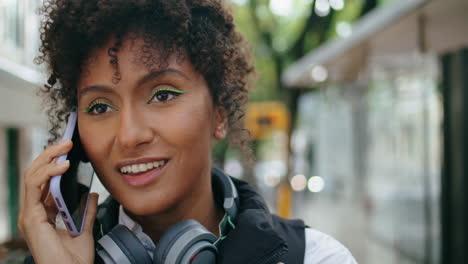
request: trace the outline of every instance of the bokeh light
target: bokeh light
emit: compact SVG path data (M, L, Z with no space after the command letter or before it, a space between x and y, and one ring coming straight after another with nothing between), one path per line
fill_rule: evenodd
M320 65L316 65L312 67L311 72L311 76L314 82L324 82L328 77L328 72L326 68Z
M319 176L313 176L308 180L308 184L307 185L310 192L315 192L313 193L321 192L324 188L325 184L323 178L322 178Z
M305 189L307 184L307 180L305 176L301 174L297 174L292 177L290 182L291 186L292 189L297 192L301 191Z
M292 1L282 0L271 0L269 5L270 9L275 15L282 16L286 16L291 15L294 10L293 7L293 3Z
M349 37L352 33L352 27L350 23L345 21L341 21L336 24L336 30L337 34L341 37Z
M345 4L344 0L329 0L330 6L335 10L341 10L343 9Z
M267 186L271 187L275 187L279 185L280 181L281 178L279 174L269 173L264 175L264 182Z
M315 11L317 15L322 17L327 16L330 12L331 11L330 2L327 0L316 0L315 7Z
M247 2L247 0L229 0L233 3L239 5L245 5Z

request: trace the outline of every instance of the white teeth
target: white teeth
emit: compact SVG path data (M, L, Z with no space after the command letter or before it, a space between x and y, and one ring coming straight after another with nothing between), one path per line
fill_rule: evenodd
M126 166L120 168L120 172L123 173L133 173L144 172L151 169L160 167L164 165L165 163L165 161L164 160L157 162L158 161L152 162L139 164L135 164Z

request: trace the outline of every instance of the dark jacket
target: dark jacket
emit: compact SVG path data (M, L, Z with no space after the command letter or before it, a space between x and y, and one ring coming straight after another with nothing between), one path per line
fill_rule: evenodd
M226 238L218 244L218 250L219 254L218 263L223 264L274 264L281 262L288 264L302 264L304 260L305 248L305 228L304 223L300 220L287 220L271 214L261 196L250 185L243 181L232 178L239 194L240 202L240 206L238 214L235 220L235 229L230 230ZM118 223L119 205L114 199L108 199L99 207L94 229L94 235L95 241L111 230ZM215 197L221 199L217 187L213 186ZM24 263L34 263L32 258L27 258Z

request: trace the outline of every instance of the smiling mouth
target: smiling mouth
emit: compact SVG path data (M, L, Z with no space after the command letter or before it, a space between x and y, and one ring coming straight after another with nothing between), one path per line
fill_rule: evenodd
M159 169L163 167L167 164L169 160L161 160L159 161L148 162L142 163L129 165L121 167L119 171L123 174L131 176L135 176L140 175L153 170Z

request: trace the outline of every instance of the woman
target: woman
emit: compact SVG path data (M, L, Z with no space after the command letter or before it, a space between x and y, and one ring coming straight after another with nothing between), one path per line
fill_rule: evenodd
M248 184L235 180L235 188L239 195L239 207L230 228L225 229L222 224L227 213L219 197L219 188L212 184L211 155L211 140L221 140L227 137L232 144L246 150L246 134L241 122L247 97L247 77L253 70L244 52L242 37L235 31L232 17L221 1L213 0L199 1L195 0L75 1L48 0L44 4L39 63L46 62L51 72L44 92L49 102L49 118L52 125L51 132L55 140L68 112L76 106L78 113L78 129L84 150L100 179L113 197L97 209L97 195L91 194L83 233L73 239L66 231L55 229L53 221L56 210L47 195L47 183L51 176L64 173L69 166L67 162L56 164L53 159L71 150L72 143L68 141L51 146L35 159L25 173L25 188L19 224L36 263L50 263L58 260L62 263L95 263L100 258L95 256L95 241L109 232L113 225L121 224L133 231L149 253L153 252L164 233L172 226L186 219L194 219L217 237L218 263L354 263L351 254L335 240L317 231L306 229L301 221L288 221L271 215L262 200ZM100 223L95 223L96 213Z

